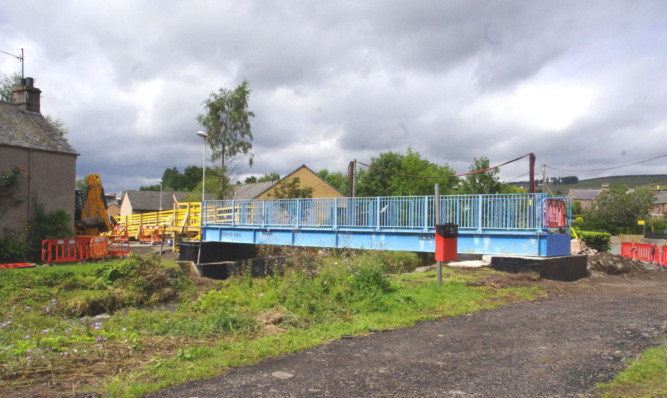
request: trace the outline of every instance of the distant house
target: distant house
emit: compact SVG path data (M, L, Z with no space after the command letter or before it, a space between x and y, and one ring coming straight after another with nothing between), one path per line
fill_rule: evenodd
M581 210L587 210L591 208L594 200L603 192L603 189L569 189L567 196L571 197L573 202L578 201L581 203Z
M13 89L11 102L0 101L0 175L16 167L24 167L19 176L18 185L14 187L14 195L15 203L0 205L0 236L12 231L22 231L33 218L37 207L48 213L63 209L70 217L72 230L75 204L76 159L78 155L68 142L40 113L40 100L41 90L33 86L33 78L22 79L22 85Z
M128 190L123 195L120 207L120 216L122 216L152 212L160 211L160 205L162 210L172 210L175 203L188 202L192 197L197 195L190 192L156 191L146 191ZM214 199L214 194L206 194L206 200Z
M667 191L659 191L655 190L654 193L655 196L654 207L651 211L651 215L654 217L667 217Z
M344 197L342 193L328 183L305 165L303 165L298 168L280 180L275 183L271 181L239 185L235 190L232 199L236 200L247 199L270 199L275 198L275 192L283 184L291 182L295 178L299 178L299 188L312 188L312 198L325 198Z
M275 182L271 181L265 181L261 182L255 183L250 183L239 185L234 188L233 197L230 199L237 200L247 200L256 199L262 194L273 186Z

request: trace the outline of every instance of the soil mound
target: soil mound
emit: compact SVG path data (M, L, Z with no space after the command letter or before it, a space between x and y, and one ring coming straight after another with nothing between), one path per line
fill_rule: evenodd
M587 265L592 274L599 273L610 275L638 275L647 273L649 271L640 263L621 256L615 255L605 252L601 252L596 254L588 256Z

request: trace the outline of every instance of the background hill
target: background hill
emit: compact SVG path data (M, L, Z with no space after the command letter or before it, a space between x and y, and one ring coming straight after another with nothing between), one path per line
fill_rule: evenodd
M615 176L603 177L581 180L579 182L571 184L549 184L548 186L551 192L555 195L566 195L570 189L600 189L603 183L611 186L618 185L624 185L635 188L644 187L655 187L658 185L663 190L667 190L667 174L659 174L657 175L637 175ZM528 189L528 181L514 184L522 187ZM540 182L538 189L540 192L542 184Z

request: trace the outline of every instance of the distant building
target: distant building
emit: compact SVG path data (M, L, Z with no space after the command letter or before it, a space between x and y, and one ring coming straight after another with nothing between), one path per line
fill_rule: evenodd
M13 231L22 231L34 217L37 206L49 213L54 211L63 210L70 216L72 230L75 204L76 159L78 155L68 142L40 113L40 90L33 86L33 78L22 79L22 84L13 90L11 102L0 101L0 175L16 167L23 167L14 196L17 202L13 204L5 204L0 211L5 213L0 215L0 235Z
M312 188L312 198L328 198L343 197L343 194L319 176L305 165L303 165L298 168L280 180L274 183L270 181L264 182L245 184L236 187L232 199L236 200L249 199L270 199L274 198L275 192L281 185L291 181L295 178L299 178L299 188Z
M567 196L571 197L573 202L578 201L581 203L581 210L587 210L591 208L594 200L604 191L601 189L569 189Z
M128 190L123 195L120 207L120 216L125 216L150 212L156 212L160 210L160 204L162 210L172 210L175 203L181 203L190 201L192 197L198 195L190 192L156 191L146 191ZM206 194L206 199L211 200L215 198L215 194Z
M653 190L655 196L654 207L651 211L651 215L654 217L667 217L667 191L660 191L658 186L658 188Z

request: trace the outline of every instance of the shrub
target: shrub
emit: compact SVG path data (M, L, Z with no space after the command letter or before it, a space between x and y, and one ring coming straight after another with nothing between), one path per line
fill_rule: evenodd
M52 239L63 238L72 236L72 232L71 228L69 215L63 210L46 213L41 207L37 206L35 218L28 225L29 258L35 261L41 260L42 241L46 239Z
M586 243L586 245L594 249L602 252L606 252L610 250L610 240L611 236L609 233L603 232L581 231L577 231L579 238Z
M0 263L22 262L26 260L26 252L28 247L27 242L21 240L17 234L9 233L0 237Z

